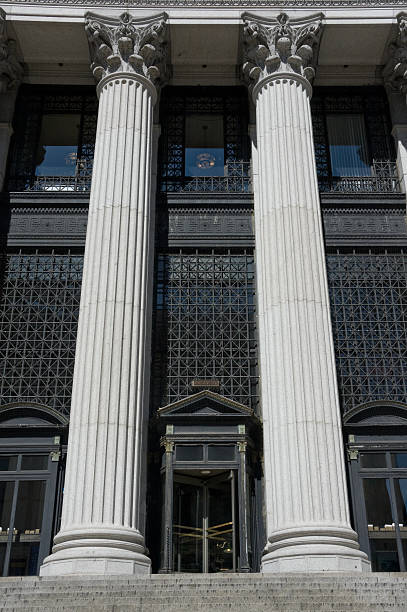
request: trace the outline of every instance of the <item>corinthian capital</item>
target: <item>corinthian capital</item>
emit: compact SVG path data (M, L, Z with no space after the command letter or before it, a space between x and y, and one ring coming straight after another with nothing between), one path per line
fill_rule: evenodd
M0 91L1 93L7 90L17 89L21 81L23 74L23 69L16 56L16 48L15 41L7 37L6 22L6 16L3 10L0 8Z
M389 85L392 89L405 94L407 93L407 13L400 13L397 17L398 27L398 31L396 39L393 43L389 45L389 58L383 71L383 76L387 85Z
M315 14L305 18L290 20L287 14L281 13L275 18L268 19L250 14L245 12L242 17L244 22L244 56L243 73L252 88L266 77L278 73L291 73L300 75L311 82L315 74L314 68L322 29L323 13Z
M123 72L137 74L157 85L165 78L166 56L166 44L165 40L167 15L163 13L149 18L137 19L126 12L117 18L102 16L91 13L85 15L86 22L85 27L88 36L91 58L91 67L95 80L99 81L105 77Z

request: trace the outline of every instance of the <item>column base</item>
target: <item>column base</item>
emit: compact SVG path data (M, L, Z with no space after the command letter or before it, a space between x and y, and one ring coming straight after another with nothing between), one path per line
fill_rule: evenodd
M366 554L360 550L356 533L351 529L337 528L319 529L315 527L307 527L300 529L284 530L274 534L270 538L263 557L261 569L262 573L274 572L371 572L371 565Z
M40 576L85 575L118 575L151 574L151 561L147 556L143 538L137 530L122 528L97 528L88 527L60 532L54 539L55 544L51 555L45 558L40 570Z

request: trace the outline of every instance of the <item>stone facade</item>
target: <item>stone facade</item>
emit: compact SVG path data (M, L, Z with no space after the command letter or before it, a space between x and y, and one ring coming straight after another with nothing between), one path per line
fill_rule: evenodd
M66 416L37 396L7 395L0 403L0 427L39 426L55 433L53 446L46 447L61 468L44 494L38 556L42 576L144 574L156 571L364 572L384 568L406 570L403 531L407 526L407 462L407 398L402 396L406 328L402 265L406 240L405 210L407 107L406 15L398 2L238 2L168 3L138 2L128 12L116 1L89 13L92 3L64 2L64 18L57 1L30 6L14 0L0 13L0 181L3 188L2 229L8 266L2 272L5 299L4 329L11 347L16 328L10 295L23 295L32 280L42 277L27 303L33 312L51 265L41 258L84 252L76 344L68 438ZM386 462L373 477L392 482L391 502L373 517L363 457L377 456L377 440ZM382 258L370 283L352 275L362 257ZM362 320L354 318L352 298L360 306L378 281L385 301L364 308ZM97 128L93 138L85 94L95 78L98 99ZM201 495L194 525L188 523L181 497L193 488ZM350 270L339 290L328 274L343 253ZM3 574L16 572L14 540L7 539ZM64 317L57 290L45 309L56 314L52 334ZM15 473L23 470L25 445L15 431L16 464ZM60 153L75 170L46 172ZM364 381L353 402L349 384L357 369ZM13 371L4 369L4 378L24 378L10 349ZM62 126L64 121L79 132L75 149ZM66 288L68 273L63 261L56 284ZM350 328L344 333L337 314L343 305ZM376 376L386 393L365 391ZM29 315L25 324L27 347L34 336ZM313 111L311 98L316 87L323 102ZM368 89L379 110L372 109L363 97ZM353 285L360 284L357 297L342 297ZM210 518L223 494L222 516ZM380 343L382 360L366 353ZM347 366L341 347L346 339L349 361ZM17 501L13 501L9 521L15 521ZM29 98L38 106L20 112ZM34 560L22 573L37 573ZM388 549L376 549L387 533ZM245 101L237 112L233 96ZM194 154L197 167L187 169Z

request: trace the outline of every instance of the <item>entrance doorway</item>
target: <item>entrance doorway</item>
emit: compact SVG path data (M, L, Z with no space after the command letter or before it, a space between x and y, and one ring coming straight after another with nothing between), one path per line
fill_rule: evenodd
M237 568L238 546L236 534L238 533L236 505L236 470L229 470L216 473L195 475L186 473L174 473L174 483L173 500L174 504L173 519L173 567L175 572L202 572L206 573L223 572L235 572Z

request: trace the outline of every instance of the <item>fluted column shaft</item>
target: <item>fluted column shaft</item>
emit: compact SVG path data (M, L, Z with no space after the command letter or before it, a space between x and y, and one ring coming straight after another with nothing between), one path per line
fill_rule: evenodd
M309 57L318 24L305 41L298 41L296 29L287 26L288 18L284 15L277 18L277 25L267 23L267 36L257 22L248 24L248 33L255 36L256 46L261 35L274 52L264 63L277 69L250 70L258 78L252 91L256 106L257 138L255 189L255 226L261 393L264 434L264 461L268 540L262 564L262 571L349 571L369 568L366 555L359 550L356 533L350 527L339 407L324 251L310 109L311 86L304 74L311 74L301 63L301 57ZM266 55L264 47L257 46L262 56Z
M55 538L53 554L42 568L42 574L91 572L98 573L130 573L149 570L149 561L145 554L142 532L144 528L144 458L146 407L148 380L144 356L149 340L147 336L148 272L152 251L152 208L150 200L150 181L153 101L150 88L130 76L119 75L106 82L101 90L82 289L78 331L70 429L61 531Z
M155 86L143 75L120 71L103 77L98 87L100 98L80 308L70 427L61 529L55 538L52 555L46 559L41 570L42 575L90 573L97 574L145 573L150 571L150 563L144 547L146 447L149 384L150 304L154 236L153 231L154 209L151 193L153 112L156 95Z
M301 77L279 76L260 87L257 99L258 191L255 195L256 252L261 385L263 417L268 543L262 570L324 570L357 569L361 559L355 534L350 528L331 326L323 244L309 102L310 87Z

